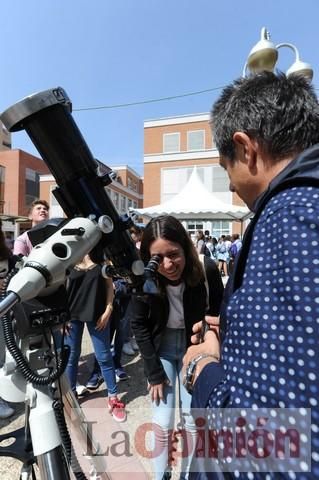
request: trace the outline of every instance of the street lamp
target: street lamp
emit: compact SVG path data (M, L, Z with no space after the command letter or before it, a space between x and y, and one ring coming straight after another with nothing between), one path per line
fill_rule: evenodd
M283 47L287 47L294 51L295 56L295 60L286 73L287 76L294 74L298 74L304 76L310 81L313 79L313 70L310 64L300 60L299 52L295 45L288 43L281 43L276 45L270 41L270 35L264 26L261 31L261 38L251 50L249 54L243 70L243 76L245 77L247 73L247 69L253 73L257 73L264 70L273 71L278 58L278 50Z

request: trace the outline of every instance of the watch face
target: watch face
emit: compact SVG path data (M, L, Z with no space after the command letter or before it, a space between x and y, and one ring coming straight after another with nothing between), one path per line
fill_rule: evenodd
M185 375L183 380L183 384L186 389L189 392L187 393L192 393L194 377L196 367L197 363L196 359L194 359L187 365Z
M98 224L102 232L107 234L112 232L114 228L114 224L112 219L108 216L106 215L102 215L98 220Z

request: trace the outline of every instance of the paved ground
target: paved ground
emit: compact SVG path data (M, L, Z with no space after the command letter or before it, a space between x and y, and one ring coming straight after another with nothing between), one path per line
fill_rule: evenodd
M114 421L107 410L105 396L105 384L102 384L98 390L83 397L79 401L87 419L92 424L93 437L100 445L104 460L106 460L108 471L111 471L111 480L126 480L128 471L137 480L146 480L152 478L150 461L144 455L145 450L140 440L141 425L150 420L150 403L143 371L142 359L138 353L133 357L123 355L123 363L130 379L118 383L119 395L127 405L127 421L120 424ZM19 461L6 457L0 457L0 480L12 480L19 479L21 465ZM83 345L79 378L84 384L89 375L89 371L92 364L92 359L90 339L85 334ZM17 413L9 420L0 420L0 433L6 433L20 427L24 424L24 404L10 404L15 407ZM80 446L75 428L70 422L69 426L72 438L74 439L78 455L82 456L82 452L85 447L85 441Z
M149 480L153 479L151 463L147 456L147 437L145 433L146 424L151 421L150 401L146 386L146 382L143 371L143 361L138 353L133 357L123 355L123 364L129 376L129 380L118 383L119 395L127 405L127 422L120 424L114 421L107 411L105 396L105 384L102 384L98 390L80 399L81 407L85 414L86 418L92 425L93 436L99 443L103 453L102 457L106 461L111 480L127 480L127 473L130 473L131 480ZM19 479L21 465L19 461L6 457L0 457L0 480L14 480ZM92 347L87 334L84 335L79 379L83 383L87 381L92 363ZM6 433L21 427L24 423L24 404L12 404L16 410L15 415L9 420L0 420L0 433ZM85 442L79 443L78 429L69 424L71 436L74 440L78 456L82 457L82 453L85 448ZM173 475L173 480L178 478L178 467ZM226 283L228 276L222 280Z

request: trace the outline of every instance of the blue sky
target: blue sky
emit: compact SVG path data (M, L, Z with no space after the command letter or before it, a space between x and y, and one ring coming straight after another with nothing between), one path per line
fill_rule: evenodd
M253 45L259 40L261 28L266 26L274 43L289 42L297 46L302 60L311 63L315 73L314 84L317 89L319 84L318 30L319 0L223 0L90 0L10 0L1 3L1 33L0 112L27 95L60 85L65 89L72 101L75 120L94 156L110 165L127 164L141 174L143 173L143 121L150 119L185 114L208 112L222 87L241 75L246 58ZM118 105L186 94L216 88L216 90L202 94L187 96L168 101L156 102L127 107L76 111L82 108ZM25 132L13 133L13 148L20 148L34 154L37 152ZM285 71L294 60L293 52L289 49L280 49L277 67Z

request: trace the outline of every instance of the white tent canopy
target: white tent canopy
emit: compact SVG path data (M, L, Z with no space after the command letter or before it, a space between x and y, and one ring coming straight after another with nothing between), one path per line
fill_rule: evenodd
M140 209L130 209L130 211L139 215L150 218L166 214L172 215L179 219L193 219L216 220L243 221L250 217L251 213L247 207L228 204L221 201L208 191L200 179L195 166L191 175L187 183L179 193L169 200L161 204Z

